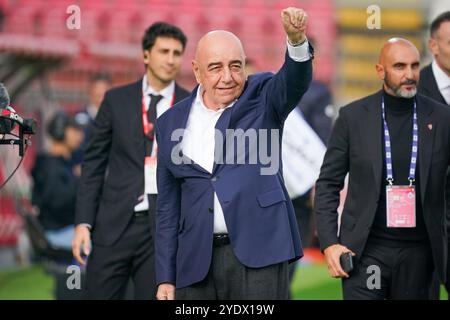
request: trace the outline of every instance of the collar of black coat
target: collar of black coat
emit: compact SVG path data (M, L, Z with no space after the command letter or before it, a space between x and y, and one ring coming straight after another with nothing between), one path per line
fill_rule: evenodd
M410 98L405 98L397 96L394 96L388 93L383 89L383 94L385 106L387 111L402 112L411 112L414 104L415 96Z
M351 103L361 105L369 112L373 113L376 115L373 119L377 120L378 118L381 122L381 106L383 94L383 89L382 89L370 95L358 100ZM435 106L440 104L440 103L420 93L416 93L415 99L417 104L417 111L419 119L423 115L428 116L432 114Z

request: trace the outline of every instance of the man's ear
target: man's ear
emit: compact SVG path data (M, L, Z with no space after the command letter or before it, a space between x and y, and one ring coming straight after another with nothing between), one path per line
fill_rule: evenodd
M199 84L201 83L200 72L198 63L194 60L192 60L192 69L194 73L197 83Z
M439 50L436 39L432 38L431 37L428 41L428 47L433 56L434 56L438 55L439 51Z
M384 67L380 64L376 64L375 67L377 74L379 79L384 81L385 77L385 71Z
M149 58L150 60L149 56L150 56L149 50L144 50L143 53L143 60L144 64L148 64L149 62Z

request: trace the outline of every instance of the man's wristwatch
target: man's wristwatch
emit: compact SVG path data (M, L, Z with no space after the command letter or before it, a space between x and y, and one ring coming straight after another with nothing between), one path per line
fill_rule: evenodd
M288 43L292 46L295 47L303 45L307 40L306 36L305 38L302 42L298 43L295 43L295 44L290 41L288 37L287 39Z

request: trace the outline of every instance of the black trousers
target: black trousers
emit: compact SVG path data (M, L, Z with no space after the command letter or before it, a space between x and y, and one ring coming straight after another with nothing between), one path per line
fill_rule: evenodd
M315 226L312 206L311 201L311 189L304 194L300 196L293 199L292 200L293 205L295 213L303 247L305 248L312 247L315 241L314 236ZM296 261L296 262L289 264L289 278L290 284L292 284L297 266L300 261Z
M91 253L89 257L86 271L87 275L86 287L88 299L124 299L127 286L131 279L133 283L134 291L134 299L141 300L148 300L155 299L156 293L154 251L155 217L156 197L152 195L150 198L150 206L149 215L137 217L133 217L126 229L117 242L111 246L106 247L94 244Z
M343 295L345 300L381 300L385 299L400 300L406 299L421 300L428 300L433 281L434 264L430 247L426 245L422 246L394 248L372 244L368 244L360 258L356 263L356 267L350 274L350 278L342 280L343 290ZM379 275L379 287L374 285L377 285L376 279ZM378 267L379 273L375 271Z
M296 216L299 230L303 247L311 247L315 242L314 236L315 226L314 219L313 210L311 202L311 189L304 194L291 200L292 202Z
M205 279L190 286L176 290L176 300L273 300L288 299L288 271L287 262L277 264L261 268L249 268L240 263L234 254L231 246L231 244L220 246L214 246L213 251L213 256L210 269Z

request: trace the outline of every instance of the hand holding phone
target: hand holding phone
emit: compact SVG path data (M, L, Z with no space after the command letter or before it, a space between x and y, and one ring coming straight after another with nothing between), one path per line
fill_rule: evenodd
M330 276L334 278L349 278L348 272L344 271L343 266L348 266L348 265L352 266L353 262L353 257L343 256L347 253L352 256L355 256L354 252L345 246L340 244L333 244L326 248L324 251L325 258Z
M353 256L351 252L347 252L340 255L340 263L343 270L345 272L348 274L354 269L354 265Z

